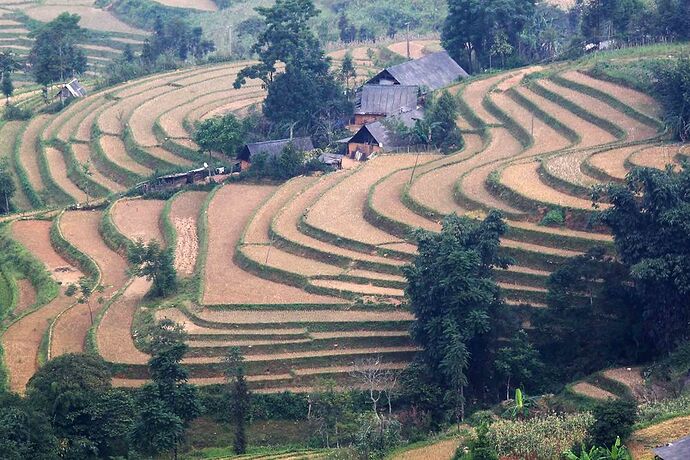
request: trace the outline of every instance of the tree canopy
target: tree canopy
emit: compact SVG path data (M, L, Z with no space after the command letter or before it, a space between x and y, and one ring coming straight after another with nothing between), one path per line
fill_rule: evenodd
M46 86L57 81L62 82L66 79L82 73L86 70L87 62L84 52L76 46L86 38L86 31L79 26L80 16L65 12L50 22L44 25L31 35L36 39L29 54L28 61L31 67L31 71L37 83Z
M287 128L295 127L302 132L309 132L318 127L343 117L350 112L350 106L345 96L345 92L330 70L330 60L326 57L321 45L312 32L308 22L319 13L311 0L277 0L273 7L257 7L257 12L263 17L266 27L251 51L257 54L260 63L244 68L238 75L234 84L235 88L239 88L246 84L247 79L261 79L268 91L264 104L264 112L267 118L275 124Z

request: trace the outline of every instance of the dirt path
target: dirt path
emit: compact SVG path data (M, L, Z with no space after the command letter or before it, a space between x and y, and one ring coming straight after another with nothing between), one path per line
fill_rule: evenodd
M209 235L208 254L204 274L204 287L203 302L207 304L222 304L235 303L239 304L300 303L342 303L341 299L309 294L299 289L262 279L242 270L233 261L234 250L245 226L258 206L274 191L275 187L232 184L228 184L218 191L210 204L208 212Z
M179 275L189 275L193 274L196 264L199 246L198 247L197 227L198 219L201 208L207 196L207 192L186 192L176 198L172 204L169 217L177 233L177 242L175 250L175 267Z
M101 270L101 284L103 288L102 292L93 292L90 304L78 304L63 314L55 324L51 345L51 356L57 356L70 352L74 353L83 351L86 336L91 325L91 315L96 315L104 303L126 283L128 277L126 273L127 265L123 258L111 250L102 239L98 230L102 216L102 212L90 211L72 211L64 214L61 218L61 229L65 238L80 251L93 259Z
M118 201L112 208L111 214L113 222L120 232L132 241L141 240L147 243L151 240L156 240L162 245L166 244L161 228L161 214L166 202L162 200L124 199Z

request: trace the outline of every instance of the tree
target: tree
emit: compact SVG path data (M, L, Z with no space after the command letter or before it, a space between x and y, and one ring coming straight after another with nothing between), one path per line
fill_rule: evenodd
M27 383L27 397L30 405L45 414L49 419L60 446L58 450L62 458L96 458L99 454L99 446L104 447L107 443L104 438L96 434L100 430L108 430L101 423L110 423L111 420L93 419L94 409L111 387L111 375L107 366L100 357L84 354L66 354L49 361ZM117 413L125 408L119 406L112 410Z
M489 397L487 391L492 382L495 371L493 364L499 336L507 333L512 327L497 284L492 279L493 267L506 267L511 261L498 254L499 238L507 230L500 213L492 210L482 222L452 215L444 219L442 233L417 232L419 254L412 264L403 268L408 282L406 291L415 320L411 328L412 338L424 349L419 355L419 365L428 374L423 380L433 382L445 395L445 400L453 409L457 418L462 418L468 390L472 398L483 400Z
M637 361L649 354L645 345L644 329L639 301L630 285L629 270L625 265L607 255L605 247L595 247L583 254L572 258L550 275L547 284L547 308L536 311L532 320L535 332L533 336L542 358L560 379L568 379L577 374L592 372L612 363Z
M127 63L131 63L134 61L135 57L132 48L130 44L126 44L123 50L122 57L123 61Z
M249 420L251 412L251 395L244 373L244 368L243 364L244 358L241 354L239 348L235 348L224 358L227 365L226 376L228 383L232 385L230 397L232 402L230 409L236 429L234 444L234 452L239 455L246 453L247 442L246 435L247 424Z
M497 354L495 363L498 373L502 375L506 383L506 401L510 396L511 383L517 388L524 388L529 384L533 384L533 380L539 375L543 365L540 359L538 350L535 349L529 341L528 335L524 330L520 330L513 337L510 342L509 346L500 348Z
M665 121L667 125L679 140L684 142L690 140L690 58L685 57L680 59L676 62L659 66L654 87L656 93L663 105L665 114Z
M418 128L423 132L429 132L424 138L426 142L440 149L445 153L449 153L457 150L461 148L463 144L462 135L457 125L458 113L458 105L456 100L447 90L443 90L435 97L429 103L423 120L417 122Z
M612 231L619 259L628 268L634 290L634 295L640 305L642 320L636 323L647 333L648 344L659 353L669 353L680 343L690 338L690 331L687 326L690 321L690 282L687 275L690 271L690 234L687 229L690 218L690 169L684 168L678 173L669 168L664 171L644 168L632 170L628 175L625 184L611 184L602 191L612 206L602 211L601 220ZM595 199L601 198L596 194Z
M238 89L246 84L247 79L254 78L262 80L268 92L264 105L264 112L267 118L277 125L285 127L297 125L306 132L318 125L321 118L339 119L349 113L351 108L345 97L344 92L330 71L330 59L326 57L320 44L310 29L309 21L319 13L311 0L277 0L273 7L257 7L257 11L264 19L266 28L259 36L256 44L252 47L251 52L257 54L260 62L240 71L233 85ZM278 72L278 62L284 64L284 71Z
M345 88L349 91L350 87L350 79L355 79L357 75L356 73L356 69L353 62L352 54L348 51L345 55L342 62L340 72L341 77L345 84Z
M517 46L520 33L533 15L535 7L535 0L519 0L510 2L502 0L448 0L448 14L443 26L441 38L443 46L454 59L466 67L472 74L480 69L474 65L474 58L478 60L480 65L486 61L487 53L490 47L487 31L494 30L501 30L506 34L508 43L513 47Z
M596 405L592 413L595 419L595 421L589 431L590 439L591 444L599 446L608 446L614 444L618 438L626 440L630 435L637 418L637 407L636 402L632 399L623 399L619 400L610 400L601 402Z
M194 134L194 141L198 144L202 151L211 152L220 152L228 156L234 156L245 143L249 126L247 122L240 120L231 112L221 117L215 117L204 120L196 127Z
M2 94L6 97L6 105L9 105L9 100L12 95L14 91L14 87L11 76L11 72L3 72L1 75L2 82L1 83Z
M31 65L31 70L37 83L46 87L57 81L63 82L65 79L84 72L87 64L85 55L81 49L76 45L86 37L86 31L78 25L81 16L64 12L52 21L44 25L30 35L36 39L27 59Z
M5 214L12 211L12 207L11 200L16 191L16 186L10 170L10 166L7 160L3 159L0 163L0 197L2 197L0 204L0 210Z
M161 340L155 340L154 354L148 362L152 383L146 385L142 388L137 402L140 409L131 434L133 442L141 452L150 455L172 450L176 460L178 447L183 440L185 431L189 423L201 413L201 409L196 388L188 383L188 371L180 364L187 350L187 345L180 340L175 340L176 334L169 332L179 330L168 323L159 326Z
M0 450L3 459L12 460L23 460L29 458L40 460L58 460L58 444L47 416L41 412L35 410L27 401L12 393L0 392Z
M497 55L501 57L501 67L505 68L505 57L513 53L514 48L508 41L506 33L501 30L497 30L493 35L493 40L489 52L491 56L497 56Z
M156 240L151 240L148 244L144 244L140 239L132 245L128 254L128 260L134 267L131 271L137 276L144 276L148 280L153 282L151 293L154 297L164 297L173 294L177 289L177 275L174 266L174 256L171 249L163 249Z

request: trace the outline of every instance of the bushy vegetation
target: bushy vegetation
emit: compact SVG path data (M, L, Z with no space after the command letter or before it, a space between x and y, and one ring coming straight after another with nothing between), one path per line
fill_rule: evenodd
M199 146L202 152L219 152L233 158L247 141L248 136L255 124L253 117L246 117L242 119L238 119L234 114L229 113L223 116L210 118L203 121L196 126L194 134L194 140Z
M153 282L150 294L154 297L166 297L176 292L178 286L177 275L174 265L174 254L170 248L162 248L155 239L146 244L142 241L138 241L131 245L128 250L128 261L133 266L132 270L135 275L144 277Z
M282 181L314 171L325 171L328 167L319 161L317 157L321 154L320 150L305 152L297 148L293 144L288 144L279 155L274 156L270 156L266 154L259 154L252 157L252 162L250 168L243 173L243 177L254 178L268 178L273 180Z
M680 141L686 142L690 140L690 57L683 57L676 62L661 64L656 76L655 92L663 105L665 113L665 122Z

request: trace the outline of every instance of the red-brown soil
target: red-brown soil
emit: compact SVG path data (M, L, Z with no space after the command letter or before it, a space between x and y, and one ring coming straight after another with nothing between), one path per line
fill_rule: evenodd
M161 200L124 199L118 201L112 208L111 213L113 222L120 232L133 241L140 240L147 242L156 239L161 245L165 244L165 240L161 228L161 213L166 202Z

